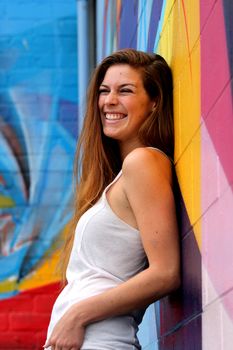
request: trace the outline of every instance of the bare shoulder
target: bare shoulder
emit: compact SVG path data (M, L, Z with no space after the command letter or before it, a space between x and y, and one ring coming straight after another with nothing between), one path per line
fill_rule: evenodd
M124 177L129 180L140 178L138 179L148 181L152 178L154 183L154 181L164 181L172 184L172 164L168 157L162 152L156 149L145 147L141 147L135 149L127 155L123 162L122 171Z

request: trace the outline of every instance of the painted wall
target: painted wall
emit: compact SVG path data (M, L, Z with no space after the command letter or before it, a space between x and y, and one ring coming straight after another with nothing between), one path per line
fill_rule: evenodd
M72 197L72 166L78 128L77 117L77 65L76 0L62 0L43 1L33 0L1 0L0 5L1 20L0 25L0 300L0 349L40 349L43 344L52 303L58 291L58 275L54 272L62 234L71 214L70 208Z
M96 24L97 28L97 61L117 48L130 47L161 53L171 65L174 77L175 135L176 139L175 162L180 191L177 196L181 233L182 259L182 286L177 293L150 307L140 328L140 337L144 350L210 350L230 350L233 342L233 262L232 258L233 204L232 186L233 172L231 154L233 135L232 104L232 0L97 0ZM1 0L0 7L2 17L0 26L0 255L0 349L40 349L44 338L52 303L58 291L58 275L54 272L61 240L70 217L72 163L78 126L77 117L78 108L76 74L76 0L51 0L47 2L35 0Z
M182 288L172 296L162 300L159 305L151 306L141 327L140 336L144 350L154 350L158 347L162 350L231 350L233 341L233 261L232 257L233 235L233 202L232 181L233 177L232 156L233 130L232 107L232 26L233 4L231 0L132 0L104 1L98 0L97 24L98 32L97 53L98 60L117 48L132 47L147 51L157 52L163 55L172 66L174 81L175 143L175 164L181 193L177 202L180 214L182 258ZM157 316L157 328L155 324L155 308Z

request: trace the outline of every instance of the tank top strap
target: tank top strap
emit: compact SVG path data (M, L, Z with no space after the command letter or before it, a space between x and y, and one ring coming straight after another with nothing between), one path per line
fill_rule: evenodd
M152 149L153 149L158 151L164 155L165 157L169 159L172 164L174 164L174 162L172 158L170 157L164 152L158 148L150 146L146 147Z
M112 182L108 185L107 186L104 190L103 192L104 196L108 190L119 178L122 174L122 168ZM158 148L150 146L149 146L145 148L149 148L159 151L161 153L170 160L172 164L174 164L173 160L164 152Z
M122 174L122 168L120 171L111 183L104 189L103 194L106 194L107 190L117 181Z

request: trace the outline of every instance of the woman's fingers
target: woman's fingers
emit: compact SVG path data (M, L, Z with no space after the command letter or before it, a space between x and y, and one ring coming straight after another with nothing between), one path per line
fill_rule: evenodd
M64 342L60 340L56 341L57 340L50 341L50 340L42 347L46 350L80 350L81 346L82 345L68 345L64 343Z

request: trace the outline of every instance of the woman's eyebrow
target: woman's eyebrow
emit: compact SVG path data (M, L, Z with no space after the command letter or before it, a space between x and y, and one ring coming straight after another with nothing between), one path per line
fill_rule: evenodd
M131 86L136 87L136 84L134 83L126 83L119 85L122 87L127 86Z
M121 88L122 87L129 86L136 87L136 84L134 83L122 83L124 84L120 84L119 87ZM109 87L109 85L104 83L99 86L101 87Z

